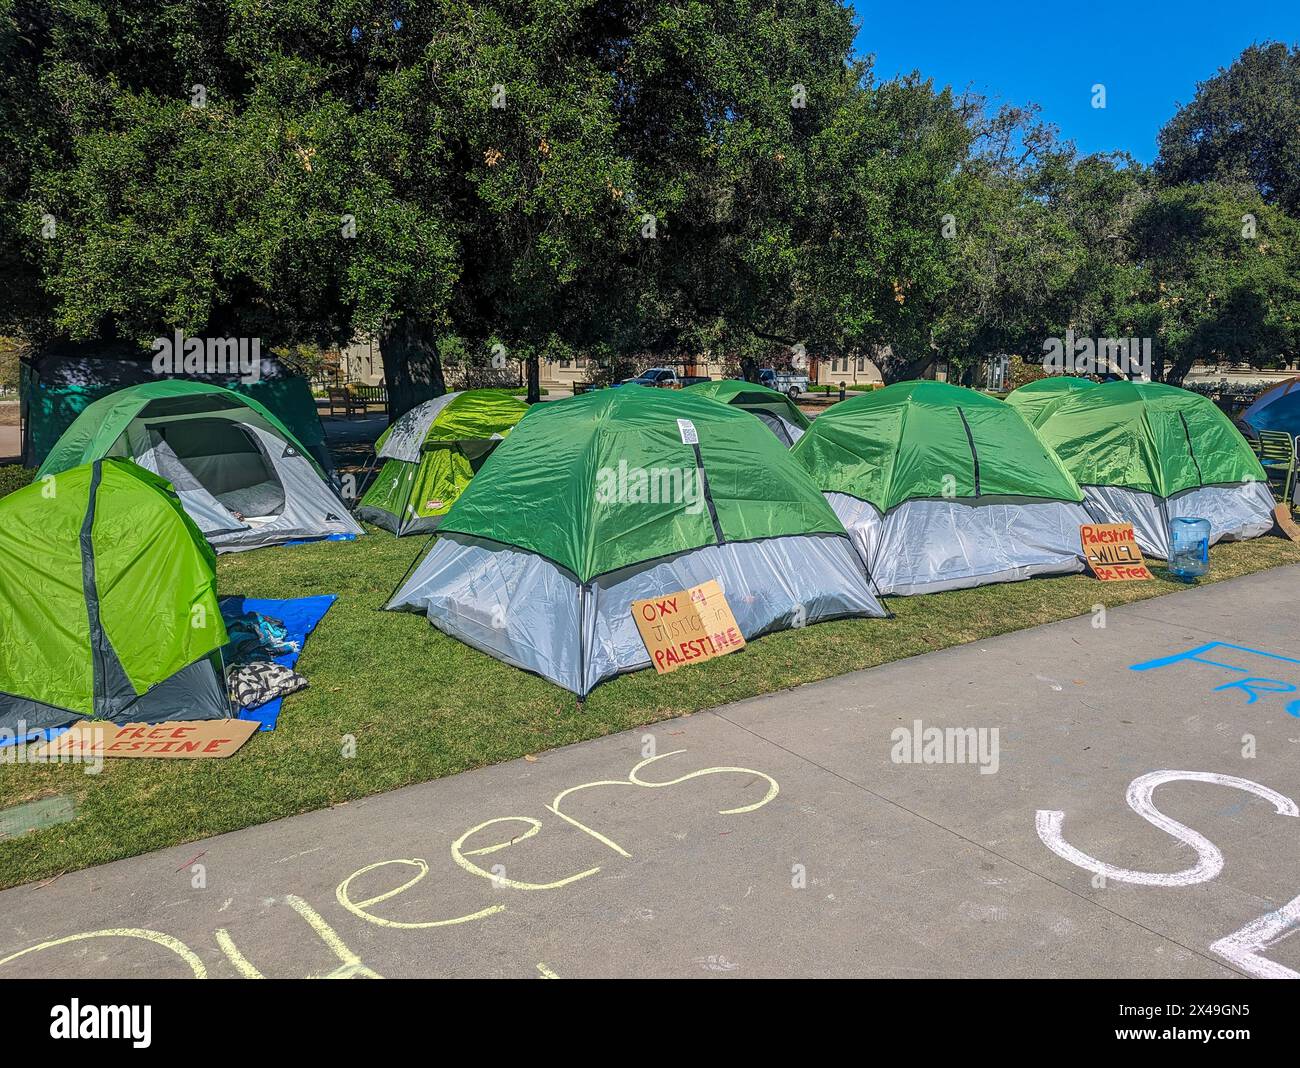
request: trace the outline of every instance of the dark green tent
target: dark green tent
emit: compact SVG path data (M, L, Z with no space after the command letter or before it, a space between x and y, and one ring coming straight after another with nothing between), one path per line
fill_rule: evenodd
M700 383L687 387L682 393L702 396L740 408L753 414L768 426L784 445L793 446L808 428L811 422L787 395L759 384L740 380L723 379Z
M720 583L744 637L841 616L884 615L837 517L773 433L745 411L685 392L622 387L534 405L493 453L444 517L437 541L387 606L422 612L441 630L582 695L606 677L649 665L649 654L632 618L631 601L682 592L713 578Z
M248 382L225 376L177 376L161 380L152 370L149 355L122 348L91 347L87 345L64 345L41 352L22 363L20 381L23 417L23 464L37 467L80 412L96 400L125 387L163 380L196 382L224 386L259 403L276 416L328 474L334 468L309 383L273 357L262 357L257 378Z
M882 593L924 593L1082 570L1078 527L1088 521L1080 490L1061 463L1014 408L989 395L942 382L916 381L895 384L834 405L818 417L791 453L826 494Z
M1152 556L1169 558L1169 522L1176 517L1202 517L1211 523L1211 542L1256 537L1272 529L1274 504L1263 468L1244 437L1209 398L1175 386L1149 382L1113 381L1074 393L1050 408L1038 428L1043 441L1057 454L1083 490L1089 511L1098 523L1133 523L1139 547Z

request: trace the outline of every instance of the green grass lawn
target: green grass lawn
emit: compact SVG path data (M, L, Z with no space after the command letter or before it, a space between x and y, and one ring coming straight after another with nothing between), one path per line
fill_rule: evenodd
M339 599L310 639L299 664L311 687L286 699L276 732L257 734L229 760L110 760L96 777L75 766L0 765L0 808L59 794L73 797L78 817L70 822L0 839L0 886L6 887L490 764L837 674L1088 612L1094 604L1117 605L1186 588L1173 581L1103 584L1081 576L1024 582L890 601L896 619L839 621L757 639L739 653L661 677L647 669L600 685L579 711L574 696L445 637L419 616L379 609L427 541L375 532L355 542L267 549L219 559L220 593L276 598L337 592ZM1300 547L1275 537L1214 548L1211 575L1216 581L1300 560ZM348 735L356 739L355 757L341 755Z

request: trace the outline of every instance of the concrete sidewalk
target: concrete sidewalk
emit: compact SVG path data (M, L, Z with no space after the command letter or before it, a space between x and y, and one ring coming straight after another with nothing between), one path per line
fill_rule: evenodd
M0 893L0 976L547 976L1230 976L1300 973L1300 863L1300 652L1300 567L1286 568L942 652L485 769ZM935 740L928 728L971 729Z

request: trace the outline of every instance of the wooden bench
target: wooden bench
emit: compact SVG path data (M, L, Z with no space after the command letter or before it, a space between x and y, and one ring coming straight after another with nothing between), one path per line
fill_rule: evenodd
M375 385L364 385L358 384L348 387L355 397L359 399L364 406L375 405L381 406L387 409L389 403L386 385L382 383Z
M354 412L364 415L366 414L366 402L353 394L349 387L329 387L327 391L330 415L334 415L336 407L342 408L346 417L350 418Z

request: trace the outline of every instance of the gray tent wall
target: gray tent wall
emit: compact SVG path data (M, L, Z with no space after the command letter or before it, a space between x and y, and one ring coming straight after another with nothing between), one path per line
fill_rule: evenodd
M1039 575L1076 573L1083 570L1079 527L1091 520L1081 504L1066 501L987 497L979 499L916 499L903 502L884 516L870 503L840 492L824 494L840 519L881 594L910 595L973 587L990 583L1020 580Z
M779 412L765 408L743 406L769 427L782 443L788 447L792 447L805 433L804 429L783 416Z
M241 407L181 416L136 419L115 445L114 452L133 458L139 465L171 481L183 504L211 545L219 553L241 551L294 540L340 534L360 534L364 532L307 457L298 452L251 409ZM238 451L179 456L166 436L188 427L202 429L202 424L225 426L238 434L243 447ZM229 485L219 500L211 487Z
M630 603L718 579L745 639L794 626L847 616L882 617L887 614L873 595L848 540L840 535L804 535L709 546L602 575L583 586L575 576L542 557L520 549L456 533L444 534L385 607L421 612L440 630L478 649L583 696L604 679L651 665L632 616Z
M1189 489L1164 498L1149 493L1116 486L1081 486L1091 521L1101 523L1133 523L1137 543L1145 555L1168 560L1169 552L1168 520L1179 517L1200 517L1211 522L1210 542L1244 540L1266 534L1273 527L1275 502L1266 482L1253 481L1240 484L1207 486Z

